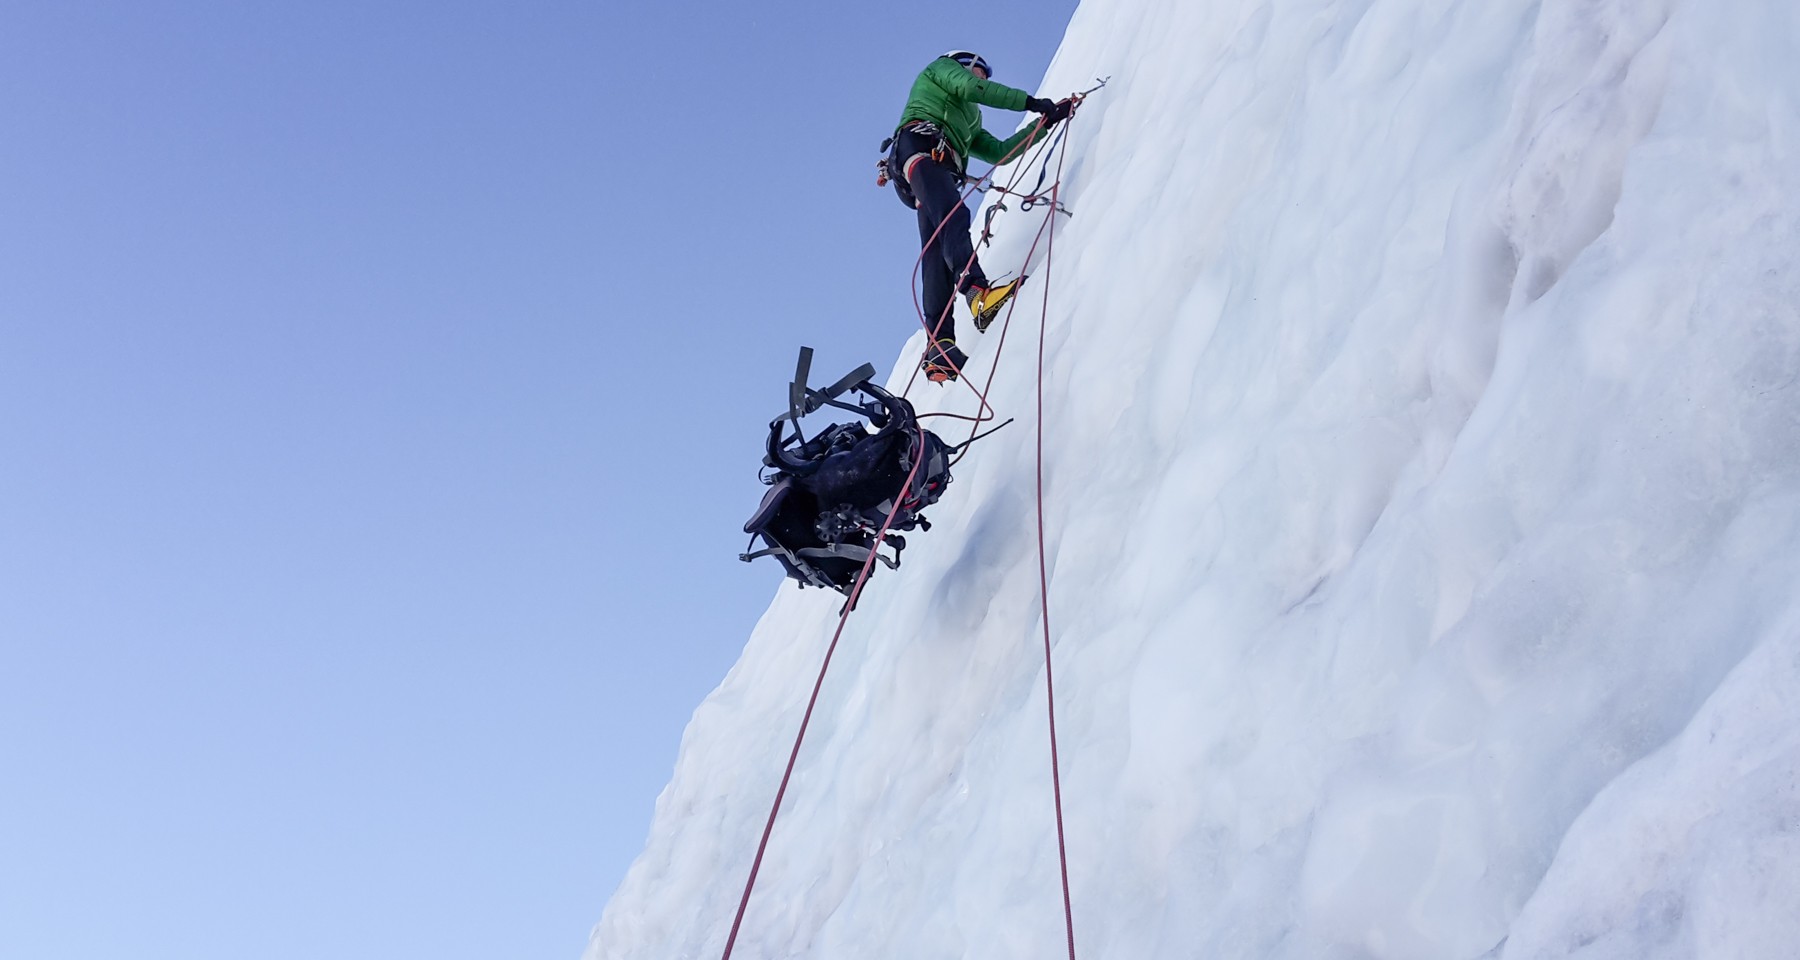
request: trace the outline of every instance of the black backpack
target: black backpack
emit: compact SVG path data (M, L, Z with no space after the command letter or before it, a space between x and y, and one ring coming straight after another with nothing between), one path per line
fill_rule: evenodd
M774 555L801 586L827 587L849 596L871 554L891 568L897 568L906 541L895 531L930 530L930 523L918 512L938 500L949 481L950 446L919 424L911 403L871 383L875 368L867 363L823 391L806 387L812 350L803 347L795 380L790 386L790 409L771 421L763 481L771 487L743 530L767 544L764 549L739 555L745 562ZM847 410L866 418L866 422L834 423L808 440L800 429L800 419L826 405ZM875 540L886 522L882 542L893 549L892 557L880 553ZM838 398L849 392L867 398L856 404Z

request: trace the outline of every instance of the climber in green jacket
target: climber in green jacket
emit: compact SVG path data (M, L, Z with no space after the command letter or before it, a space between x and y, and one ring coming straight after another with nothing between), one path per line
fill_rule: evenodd
M931 62L915 79L884 166L902 202L916 210L922 246L923 309L933 328L923 367L931 381L955 379L967 358L956 347L951 305L955 290L965 294L978 330L985 330L1022 278L992 287L976 258L970 236L971 217L961 195L969 157L993 163L1015 160L1073 109L1072 99L1054 102L993 82L987 61L969 51L951 51ZM1040 113L1044 119L1001 141L982 127L981 105Z

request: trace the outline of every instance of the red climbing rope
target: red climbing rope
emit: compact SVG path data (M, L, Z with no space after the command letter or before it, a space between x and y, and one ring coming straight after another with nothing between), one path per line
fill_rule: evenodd
M1054 224L1062 172L1062 160L1059 158L1057 176L1051 191L1052 200L1048 243L1044 270L1043 301L1037 357L1036 396L1037 423L1036 436L1036 514L1038 562L1040 575L1041 615L1043 630L1049 736L1059 859L1069 959L1075 960L1076 956L1064 818L1060 781L1060 766L1056 730L1050 618L1050 590L1048 581L1045 538L1043 475L1044 408L1043 399L1044 358L1049 305L1050 275L1053 262L1055 229Z
M972 416L942 412L933 412L918 415L920 419L931 417L966 420L971 423L969 441L973 441L984 423L991 421L997 416L988 402L988 396L999 367L999 362L1005 346L1012 316L1019 302L1016 296L1009 300L1001 324L999 337L989 368L988 376L982 387L976 389L972 384L968 384L975 394L979 404L976 415ZM1046 148L1054 141L1044 138L1033 150L1014 172L1006 188L995 188L1007 192L1020 181L1036 159L1038 148ZM916 313L929 332L931 328L919 301L917 280L924 256L924 249L914 263L912 288ZM1051 218L1047 217L1041 224L1021 264L1029 266ZM907 395L917 379L920 370L915 367L902 395ZM926 248L934 241L955 211L941 221ZM996 165L976 181L976 185L991 176L1000 164ZM972 253L971 257L961 269L965 272L973 263L976 254ZM954 301L945 310L953 309ZM1052 205L1052 217L1057 207ZM984 234L989 226L984 225Z
M1048 242L1044 272L1044 290L1038 347L1036 465L1036 524L1053 792L1068 955L1071 960L1076 958L1065 829L1060 780L1060 764L1055 725L1055 699L1051 659L1051 637L1043 497L1043 370L1056 213L1060 210L1060 186L1064 160L1059 156L1056 177L1049 194L1049 210L1022 263L1028 264L1048 229ZM730 960L784 798L836 648L874 565L879 547L901 505L898 496L874 539L874 546L858 574L829 643L763 831L721 959ZM944 416L973 421L971 440L982 423L995 417L988 399L1017 300L1015 296L1007 307L987 381L980 389L969 383L980 403L975 417L938 413L919 416ZM910 471L899 489L908 490L926 456L922 433ZM919 304L915 283L915 306L929 335L935 332ZM1009 192L1031 163L1025 163L1002 191ZM947 216L924 246L928 249L948 221ZM1010 155L992 167L987 176L1011 159ZM919 372L916 367L905 391L909 391ZM924 255L924 249L914 267L915 280ZM973 190L963 193L963 202Z
M1020 301L1015 297L1008 302L1005 314L1002 319L999 338L992 357L987 378L981 388L975 390L984 406L998 371L1000 359L1005 347L1013 313ZM982 424L994 418L990 416L983 416L979 411L974 417L947 413L933 413L921 414L920 418L937 416L970 421L970 442L974 439ZM1041 223L1022 263L1029 264L1054 217L1053 213Z
M838 624L827 649L756 852L746 884L721 960L730 958L784 797L833 655L852 611L866 583L877 556L877 552L901 504L901 497L895 497L895 505L888 513L874 539L870 554L860 571L838 620ZM926 456L923 432L912 457L913 467L898 489L908 490Z

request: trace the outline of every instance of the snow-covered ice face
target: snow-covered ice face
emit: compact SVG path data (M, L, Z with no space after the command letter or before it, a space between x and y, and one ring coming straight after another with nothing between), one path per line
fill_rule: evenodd
M997 331L962 341L995 409L1022 420L974 446L899 570L882 572L833 648L840 597L784 586L730 673L695 713L645 847L596 929L586 960L719 957L787 763L795 764L735 955L800 960L882 954L925 960L1058 955L1066 940L1047 741L1050 626L1073 922L1083 957L1387 960L1575 960L1793 957L1800 924L1800 411L1800 164L1800 4L1523 0L1290 4L1107 0L1081 4L1040 90L1058 96L1117 70L1045 160L1074 216L1037 244L1049 208L998 212L983 264L1043 279L1013 317L1045 353L1001 351ZM802 754L789 752L821 661L837 650ZM920 414L978 412L971 390L916 397ZM917 325L890 367L899 393L927 341ZM870 301L905 310L904 273Z

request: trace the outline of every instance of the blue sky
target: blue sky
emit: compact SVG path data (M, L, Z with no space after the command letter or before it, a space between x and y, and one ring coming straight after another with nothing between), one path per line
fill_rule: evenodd
M875 155L918 68L950 46L981 50L1003 81L1035 89L1075 3L919 2L903 16L878 5L82 2L10 4L0 30L0 608L0 955L33 958L572 957L640 845L690 711L728 668L779 579L775 567L738 564L762 438L802 342L831 377L867 359L885 366L911 327L912 215L872 182ZM990 126L1009 132L1018 116L990 111Z

